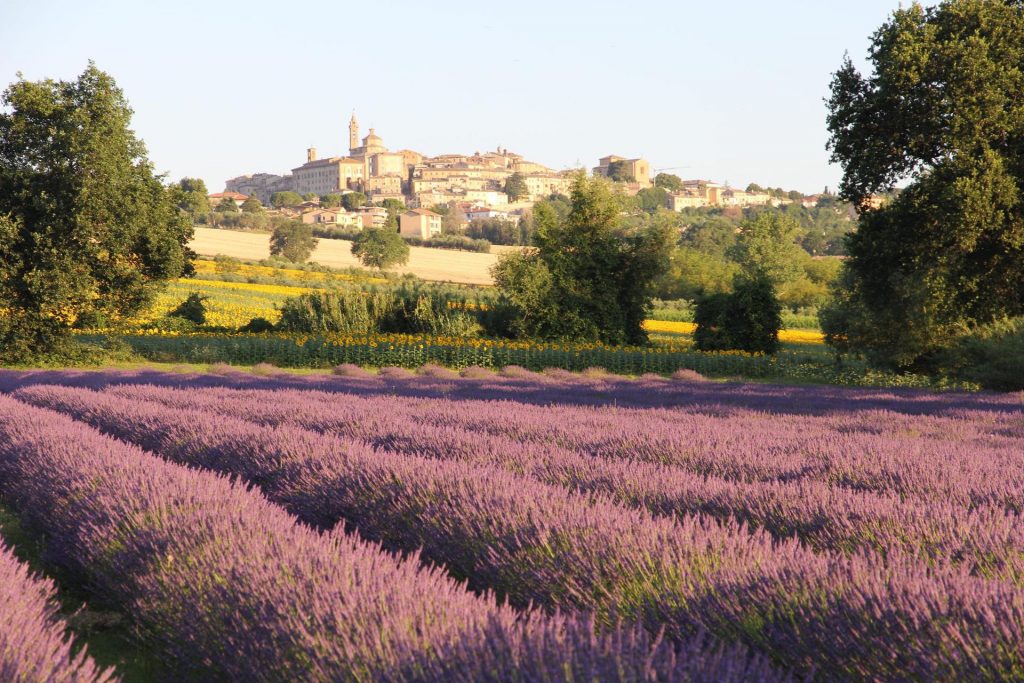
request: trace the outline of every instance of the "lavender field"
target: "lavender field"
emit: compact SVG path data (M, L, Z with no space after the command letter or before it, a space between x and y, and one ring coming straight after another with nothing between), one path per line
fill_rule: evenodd
M534 681L1011 681L1024 679L1024 402L1024 396L800 387L527 372L512 368L502 373L388 370L373 376L350 368L342 375L50 371L0 372L0 503L45 543L44 562L64 581L127 614L138 646L156 654L166 677L191 680ZM65 635L48 580L29 575L13 556L0 549L0 573L33 587L0 594L0 625L28 623L10 643L0 631L0 673L14 672L12 680L101 680L119 677Z

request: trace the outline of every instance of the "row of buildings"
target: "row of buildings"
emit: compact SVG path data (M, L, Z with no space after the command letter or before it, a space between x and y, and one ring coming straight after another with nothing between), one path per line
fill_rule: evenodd
M469 155L451 154L429 157L409 149L390 151L373 128L360 140L358 122L354 113L349 123L349 149L347 155L319 158L316 148L308 148L305 163L292 169L290 174L282 176L264 173L240 176L226 181L227 190L256 197L266 204L274 192L290 190L303 194L314 193L319 195L357 191L364 193L374 204L390 198L401 200L407 207L418 208L458 202L495 207L509 204L504 184L516 172L524 181L525 193L520 202L527 204L555 193L567 194L572 180L571 172L558 172L500 147L496 151Z
M358 120L353 112L348 127L348 155L320 158L315 147L307 149L306 162L284 175L261 173L240 176L226 181L227 191L255 197L267 205L275 192L291 191L321 195L357 191L366 194L370 202L379 204L386 199L397 199L411 209L427 209L438 205L495 208L515 213L552 194L569 194L574 171L556 171L500 147L493 151L469 155L449 154L429 157L410 149L390 151L373 128L361 139ZM748 192L706 180L686 180L680 190L669 193L666 207L679 212L687 208L777 206L791 201L762 192ZM627 192L634 195L653 185L652 169L645 159L610 155L600 159L592 174L610 177L622 182ZM506 182L516 173L523 181L525 192L512 204L506 191ZM358 223L364 217L340 217L337 224Z

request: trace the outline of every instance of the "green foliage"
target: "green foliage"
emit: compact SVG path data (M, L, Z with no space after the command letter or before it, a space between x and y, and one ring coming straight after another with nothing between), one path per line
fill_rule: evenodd
M271 255L282 257L294 263L303 263L308 260L319 241L313 235L312 226L296 221L289 221L275 228L270 241L270 251Z
M166 315L170 317L178 317L192 322L198 325L204 325L206 321L206 309L205 302L209 297L201 295L197 292L192 292L187 296L185 300L174 309Z
M800 229L798 223L787 215L777 212L763 212L742 223L736 241L729 254L749 279L755 279L762 276L766 278L775 286L794 280L800 273L800 261L807 256L795 242Z
M739 350L755 353L775 354L779 349L778 332L782 325L781 308L770 280L763 275L751 277L742 277L738 279L731 294L713 294L699 299L693 317L697 326L693 336L697 349L704 351L727 350Z
M241 260L237 258L221 254L219 254L214 257L215 269L217 273L234 273L238 271L242 264Z
M202 179L185 177L177 183L171 185L169 189L172 195L172 201L182 210L194 217L210 212L209 195L207 187Z
M474 314L451 305L452 300L445 295L413 287L384 290L341 290L309 293L286 300L282 306L280 320L276 328L283 331L316 334L423 333L444 336L475 336L481 331Z
M71 326L78 317L92 311L114 320L129 317L147 307L161 282L191 273L192 252L186 246L192 235L191 219L179 209L180 194L167 189L154 174L143 145L129 128L131 109L111 77L91 64L75 81L16 81L3 94L5 109L0 115L0 307L5 308L0 328L0 352L5 360L22 360L53 351L65 342Z
M636 179L628 173L626 161L613 161L608 165L607 177L614 182L635 182Z
M960 330L1024 313L1024 207L1020 195L1024 182L1024 84L1024 6L1019 2L980 2L976 0L950 0L928 10L917 4L896 11L873 37L869 56L874 72L865 78L848 59L833 78L828 121L832 158L845 168L840 195L862 208L859 230L849 238L844 286L826 315L830 338L867 353L877 362L900 368L929 367L936 352L947 346ZM867 200L909 180L907 187L881 209L868 209Z
M399 228L399 217L406 209L405 204L400 200L392 198L386 198L381 204L387 211L386 228L397 232Z
M291 191L279 191L281 192L276 192L271 195L271 204L274 208L278 208L297 205L303 202L302 196L295 192Z
M347 192L342 195L341 202L346 211L354 211L365 204L367 200L366 195L360 192Z
M239 328L239 332L259 334L273 331L275 328L274 324L265 318L261 317L255 317L243 326Z
M683 190L683 181L678 175L661 172L663 173L657 173L654 179L654 183L655 187L664 189L669 192L677 192Z
M263 213L263 207L260 201L255 197L250 196L241 204L241 212L247 214L259 214Z
M681 247L673 250L669 269L659 285L659 295L667 298L695 300L702 296L718 293L728 293L732 288L732 284L740 268L733 262L721 256L710 255L691 247Z
M986 389L1001 391L1024 391L1024 317L999 320L957 337L950 346L938 355L938 368L941 373L963 381L975 383Z
M667 268L672 235L671 230L657 223L628 231L620 226L621 197L613 192L610 183L599 178L589 179L581 174L574 180L570 212L563 221L551 204L538 203L533 212L535 252L502 257L493 272L498 286L525 319L533 322L519 331L531 337L597 340L608 343L642 343L647 340L642 323L653 294L654 284Z
M526 253L512 253L501 256L492 273L497 287L507 298L515 312L509 325L508 333L513 337L524 338L554 338L560 335L559 310L554 299L556 292L551 272L536 252Z
M440 234L426 239L415 237L402 237L403 241L412 246L424 246L432 248L450 249L480 253L490 253L491 243L484 239L476 239L468 236Z
M228 197L222 198L215 208L215 211L219 213L229 213L234 214L239 213L239 208L235 200Z
M331 193L320 196L320 206L323 208L336 208L341 206L342 202L342 195L338 193Z
M656 186L651 188L646 188L639 191L635 198L638 208L649 213L654 213L659 209L668 207L668 192L660 187Z
M319 196L315 193L309 192L302 195L301 194L303 201L311 201L315 202L319 201Z
M516 221L494 218L487 219L476 219L470 222L466 230L466 236L476 239L485 240L491 244L512 245L521 245L522 235L520 227Z
M506 181L504 187L504 191L507 195L510 202L516 202L528 196L528 187L521 173L515 171Z
M375 228L366 228L355 239L352 248L352 252L364 266L380 270L392 266L405 264L408 260L410 250L408 245L397 232Z

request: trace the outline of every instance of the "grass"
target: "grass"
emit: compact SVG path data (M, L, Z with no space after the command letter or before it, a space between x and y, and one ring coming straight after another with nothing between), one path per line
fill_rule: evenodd
M53 580L57 588L57 598L60 608L60 615L65 621L78 646L85 646L90 656L102 667L114 667L124 683L150 683L164 678L158 657L135 637L128 615L95 601L90 602L91 596L66 578L62 573L44 562L45 548L43 539L27 530L16 515L0 500L0 537L13 551L15 555L35 572Z

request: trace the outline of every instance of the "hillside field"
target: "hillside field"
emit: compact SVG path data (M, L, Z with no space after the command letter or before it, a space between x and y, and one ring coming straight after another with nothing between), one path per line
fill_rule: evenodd
M495 263L502 249L493 247L494 253L479 253L456 250L440 249L412 246L407 265L389 270L396 273L409 273L426 280L443 281L465 284L489 285L494 283L488 269ZM269 234L195 227L195 237L188 245L199 255L212 257L221 254L245 260L258 261L269 257ZM351 241L332 239L320 239L311 261L335 268L361 267L360 262L351 254Z
M373 374L348 366L331 375L82 371L0 371L0 509L24 528L0 566L30 599L0 601L0 623L27 623L35 630L12 659L27 666L43 662L58 674L46 680L100 680L98 670L147 655L152 679L303 680L485 680L718 681L1019 680L1024 667L1024 537L1019 517L1024 490L1024 404L1019 396L757 385L549 372L424 369L419 376L395 367ZM105 627L66 617L88 657L75 659L48 636L63 623L44 602L55 588L102 604L136 635L115 651L89 648ZM45 544L44 564L58 582L31 584L17 562L32 537Z

